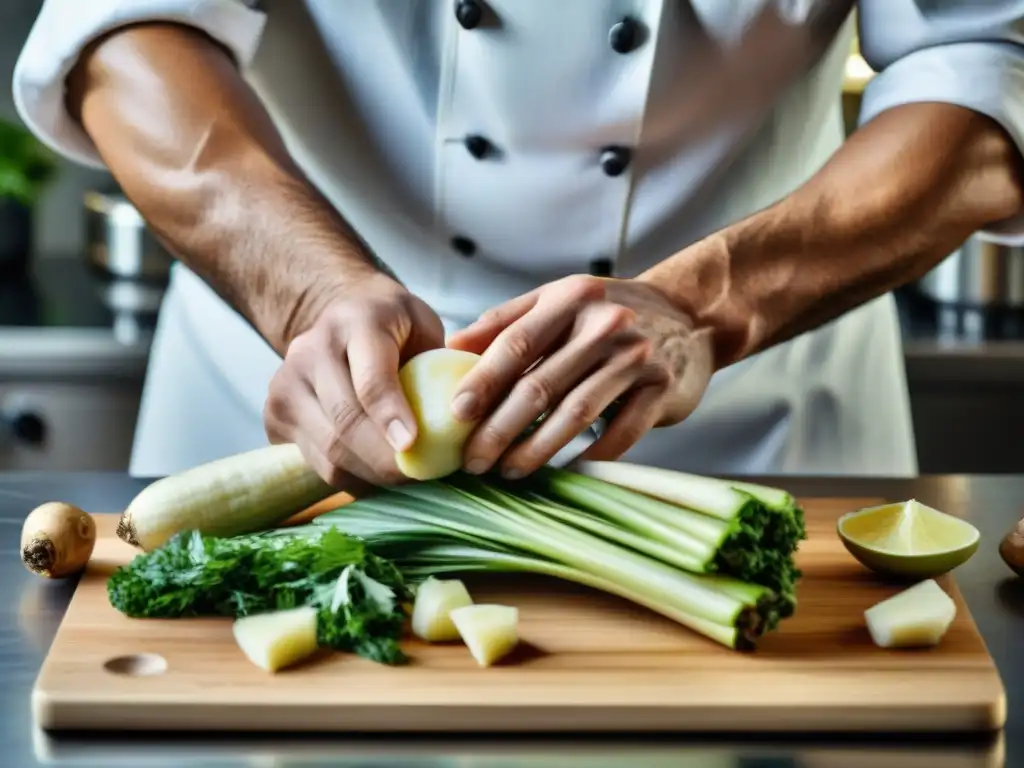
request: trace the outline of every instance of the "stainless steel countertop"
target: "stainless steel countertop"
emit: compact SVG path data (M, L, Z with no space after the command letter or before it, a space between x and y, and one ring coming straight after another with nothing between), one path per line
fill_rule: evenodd
M33 727L29 704L31 687L74 588L72 583L47 582L30 575L19 562L17 548L22 520L34 506L48 500L66 500L94 513L120 510L147 482L116 474L0 473L0 580L12 599L0 604L0 765L20 768L37 764L116 767L182 766L187 759L197 766L486 766L618 767L675 766L701 768L846 768L854 766L924 768L1024 766L1024 598L1024 580L1015 579L995 553L1000 538L1024 511L1024 477L940 477L915 480L799 479L773 480L801 496L836 496L854 498L916 499L967 518L983 532L981 551L957 572L957 579L1003 677L1008 695L1009 724L998 737L972 741L899 738L785 738L717 737L710 739L655 737L566 739L515 737L470 740L391 737L372 740L334 737L236 736L44 734Z

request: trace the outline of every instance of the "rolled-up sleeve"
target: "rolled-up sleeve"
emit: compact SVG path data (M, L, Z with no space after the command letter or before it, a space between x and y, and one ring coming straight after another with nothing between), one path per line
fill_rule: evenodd
M913 102L949 102L984 114L999 122L1024 154L1024 0L860 0L859 11L861 54L878 75L868 84L863 97L860 121L862 125L889 108ZM1024 244L1024 216L995 225L983 233L989 238Z
M65 80L84 48L97 37L123 26L140 22L161 21L181 23L202 30L227 48L241 67L247 66L253 58L263 30L265 15L241 0L62 0L45 0L16 63L12 86L15 105L20 117L39 139L61 155L84 165L101 168L104 164L88 136L69 115L65 107Z

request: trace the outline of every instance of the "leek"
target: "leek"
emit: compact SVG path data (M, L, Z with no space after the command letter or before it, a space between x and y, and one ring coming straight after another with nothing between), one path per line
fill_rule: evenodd
M582 472L546 468L517 484L456 473L443 479L385 488L322 516L304 526L266 532L267 536L318 536L327 526L361 539L376 554L392 561L411 580L449 573L480 571L530 572L586 585L644 606L731 648L752 650L760 636L794 612L797 572L792 557L804 533L802 512L790 495L776 489L739 485L677 473L677 492L656 497L647 478L619 474L614 482L595 476L606 469L591 465Z
M728 521L737 516L752 496L769 508L782 511L795 506L794 498L785 491L747 482L725 481L656 467L619 462L595 461L579 461L573 467L573 471L584 476L600 480L689 508L701 510L708 514Z
M617 462L581 462L572 471L544 469L537 476L549 493L568 499L599 514L618 515L617 507L628 506L663 518L666 508L674 511L676 524L691 527L695 520L717 520L725 527L723 535L716 539L713 557L703 564L702 572L726 573L738 579L766 585L778 592L784 603L783 610L786 616L795 609L795 587L800 575L792 560L799 543L806 535L803 511L786 491L749 483L728 481L657 468Z
M729 647L744 650L752 649L757 631L743 633L733 624L722 624L675 607L670 595L656 596L645 590L634 590L621 584L578 569L534 558L457 546L434 546L403 562L402 571L414 579L437 573L485 571L533 573L583 585L620 597L650 609Z

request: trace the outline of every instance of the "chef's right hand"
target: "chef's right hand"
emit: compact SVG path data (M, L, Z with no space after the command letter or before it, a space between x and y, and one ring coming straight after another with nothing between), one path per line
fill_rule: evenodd
M271 443L297 443L310 465L330 484L347 491L353 476L375 485L397 484L403 479L394 461L394 452L408 448L416 437L417 424L398 380L399 367L413 355L445 345L442 321L427 305L385 274L361 277L322 302L307 330L292 338L281 366L271 381L264 411L264 426Z

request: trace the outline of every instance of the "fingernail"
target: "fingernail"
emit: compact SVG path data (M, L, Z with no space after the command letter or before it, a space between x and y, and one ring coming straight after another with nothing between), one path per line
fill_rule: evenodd
M394 450L398 451L402 451L407 449L413 440L412 434L402 422L396 419L390 422L386 431L387 440Z
M456 418L460 420L465 421L472 419L475 415L476 397L472 392L464 392L456 396L452 404L452 411Z
M524 475L523 471L517 468L509 468L502 471L502 475L505 479L510 480L517 480L521 479Z
M488 463L482 459L473 459L466 464L465 469L469 474L478 475L485 473L488 469Z

